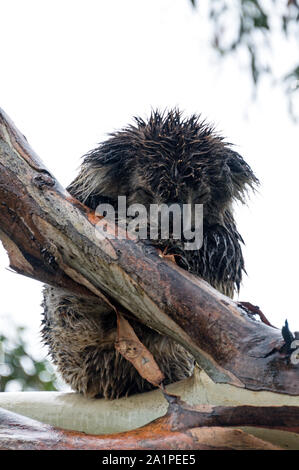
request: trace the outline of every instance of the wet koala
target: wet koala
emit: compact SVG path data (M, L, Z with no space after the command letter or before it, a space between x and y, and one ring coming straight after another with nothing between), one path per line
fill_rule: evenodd
M241 246L243 240L236 227L232 207L234 200L244 202L247 191L256 187L258 180L249 166L238 153L234 151L212 127L195 115L185 119L180 111L173 110L162 113L153 111L148 121L136 117L134 124L110 135L108 139L85 155L78 175L67 189L73 196L94 210L102 203L109 203L117 210L118 196L126 196L127 204L139 203L147 207L151 204L203 204L203 242L200 249L185 250L183 240L173 239L170 232L169 239L147 240L152 244L174 255L178 265L205 280L221 292L230 297L239 289L244 269L244 263ZM43 341L48 347L51 358L65 381L75 390L89 397L103 397L111 399L150 390L154 387L141 377L132 365L115 350L114 345L116 338L116 314L103 302L82 296L76 296L60 288L45 286L44 291L42 331ZM173 340L137 322L130 321L138 337L153 355L165 377L165 384L175 382L190 376L194 366L194 359L184 348Z

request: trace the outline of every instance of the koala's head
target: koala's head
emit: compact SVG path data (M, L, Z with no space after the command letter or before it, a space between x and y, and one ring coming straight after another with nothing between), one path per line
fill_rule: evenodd
M224 212L229 209L233 200L243 201L247 189L256 185L258 181L248 164L207 124L195 115L185 119L177 109L165 113L153 112L148 121L136 117L134 124L110 135L109 139L105 141L85 156L80 173L69 188L70 192L91 208L95 209L99 203L105 201L116 205L118 196L127 196L127 204L140 203L146 206L150 204L187 204L204 204L204 216L207 223L221 223Z

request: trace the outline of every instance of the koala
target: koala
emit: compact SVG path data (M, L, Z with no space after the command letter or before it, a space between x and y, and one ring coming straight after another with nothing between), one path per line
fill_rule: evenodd
M153 111L148 120L135 118L134 123L110 135L108 139L85 155L78 175L67 189L73 196L93 210L103 203L110 203L117 212L118 196L126 196L127 205L137 203L149 208L151 204L180 204L203 204L203 238L201 248L187 251L183 240L173 238L171 230L168 238L150 239L146 242L175 255L175 262L184 269L201 278L230 298L239 290L245 268L241 245L243 240L236 227L233 212L233 201L245 202L247 191L258 186L258 180L250 167L244 160L212 127L195 114L185 119L179 109L163 112ZM139 375L135 368L114 349L117 331L115 313L99 299L93 300L82 295L76 296L61 288L44 286L42 337L52 359L62 377L72 388L88 397L101 397L113 399L150 390L154 387ZM136 334L153 355L165 377L164 384L174 383L191 375L194 367L194 359L180 344L137 321L129 320Z

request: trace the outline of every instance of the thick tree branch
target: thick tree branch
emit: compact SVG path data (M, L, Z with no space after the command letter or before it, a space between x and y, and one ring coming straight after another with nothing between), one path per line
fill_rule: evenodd
M160 258L155 250L136 240L130 239L100 240L96 232L96 224L104 223L88 209L70 196L49 173L31 149L27 142L5 114L1 111L0 116L0 236L9 254L11 267L17 272L56 286L62 286L75 292L108 298L113 304L134 314L141 322L173 338L186 347L215 382L227 383L252 390L265 390L299 396L298 365L293 365L279 330L255 321L232 300L224 296L203 281L191 275L171 262Z
M166 415L136 430L116 434L104 435L89 435L79 432L62 430L0 408L0 450L36 450L49 449L53 450L88 449L100 450L115 449L121 450L126 449L160 449L164 450L169 449L192 449L211 450L232 449L243 450L250 449L277 450L281 448L238 429L232 429L233 426L253 426L266 427L270 429L279 429L283 432L299 433L299 412L297 407L252 407L248 406L226 407L201 405L195 408L191 408L175 399L170 405Z

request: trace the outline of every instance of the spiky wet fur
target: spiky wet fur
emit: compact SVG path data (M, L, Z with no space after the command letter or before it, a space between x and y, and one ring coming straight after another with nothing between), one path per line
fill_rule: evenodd
M167 247L168 253L178 254L177 263L185 269L203 278L218 290L231 297L239 288L244 267L241 245L242 239L236 228L232 210L233 200L244 201L246 190L255 186L258 182L252 171L239 154L232 150L212 128L195 116L185 120L177 109L166 113L153 112L148 122L136 117L134 124L116 133L85 156L78 176L69 187L69 192L94 210L101 202L108 202L117 208L117 195L126 195L128 204L138 202L146 206L152 203L202 203L204 207L204 237L202 249L194 251L185 251L181 240L160 240L151 242L163 249ZM50 354L63 378L71 387L87 396L102 396L106 398L115 398L152 389L151 385L140 377L132 365L115 351L116 323L115 314L98 300L94 302L89 299L76 297L61 289L46 286L44 290L44 315L42 333L44 342L48 345ZM136 322L131 322L137 335L147 348L151 351L169 383L183 379L192 373L194 361L188 352L172 340Z

